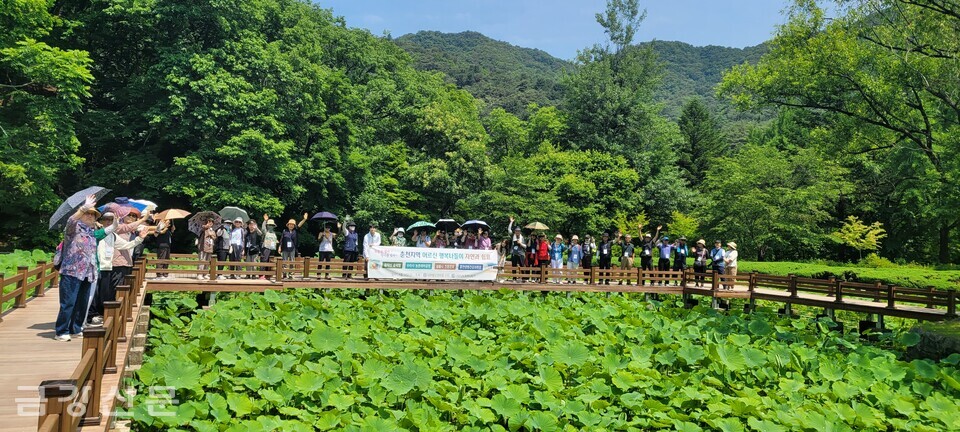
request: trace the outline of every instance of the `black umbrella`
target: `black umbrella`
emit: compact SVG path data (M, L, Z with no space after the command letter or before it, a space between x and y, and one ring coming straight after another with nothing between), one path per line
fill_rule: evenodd
M97 200L101 199L111 191L100 186L92 186L75 193L65 200L51 217L49 221L49 229L61 229L65 226L67 221L85 202L87 196L94 195Z
M435 224L436 228L441 231L448 232L452 232L459 228L460 228L460 224L455 221L456 220L450 219L439 219Z
M216 226L222 223L222 218L218 213L211 211L202 211L197 213L188 220L188 230L198 236L202 234L203 226L207 220L213 220L215 226Z
M486 222L479 220L469 220L464 223L461 227L465 230L470 231L476 231L481 228L488 232L490 231L490 227Z
M324 222L336 221L338 219L336 215L330 212L324 211L315 214L310 220L316 220Z

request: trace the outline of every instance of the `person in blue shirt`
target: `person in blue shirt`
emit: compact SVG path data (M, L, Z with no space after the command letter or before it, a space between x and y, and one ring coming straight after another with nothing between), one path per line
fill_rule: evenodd
M350 221L344 226L340 226L342 235L344 239L344 255L343 262L357 262L359 257L358 246L359 237L356 231L356 222ZM343 268L346 270L353 270L353 266ZM351 278L352 274L348 273L344 276L347 278Z
M723 275L725 270L725 258L726 252L722 246L722 240L716 240L714 244L714 248L710 252L709 256L711 260L712 271L716 273L713 277L719 277L716 275Z
M567 249L566 245L563 242L562 234L556 234L554 242L550 244L549 249L550 261L552 269L561 269L563 266L563 254ZM553 283L560 283L560 278L554 278ZM560 272L553 272L556 275Z
M687 258L690 253L689 247L687 246L685 237L681 236L678 240L678 243L674 247L674 262L672 270L677 271L684 271L687 266ZM679 280L675 282L675 286L680 284Z
M670 257L672 253L674 248L674 244L669 243L669 236L665 236L661 239L661 243L658 247L659 251L658 270L661 271L670 271ZM664 282L658 282L658 285L662 285Z
M571 243L569 247L569 250L567 266L568 269L578 269L583 258L583 249L579 242L579 238L576 234L571 237Z

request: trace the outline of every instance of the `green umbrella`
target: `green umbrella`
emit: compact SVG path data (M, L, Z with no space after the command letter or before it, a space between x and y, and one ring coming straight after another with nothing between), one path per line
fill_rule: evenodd
M429 227L430 228L435 228L435 224L425 221L418 221L408 227L406 231L413 231L414 229L421 228Z
M246 211L236 207L228 206L220 210L219 214L223 219L224 221L228 221L232 222L234 219L239 218L245 223L250 220L250 219Z

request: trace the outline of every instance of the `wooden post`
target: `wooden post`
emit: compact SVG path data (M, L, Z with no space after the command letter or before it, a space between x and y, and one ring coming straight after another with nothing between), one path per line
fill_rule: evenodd
M934 304L932 303L935 295L935 287L931 286L927 286L928 294L928 299L929 301L927 305L927 308L933 309L934 308Z
M60 274L58 270L54 269L52 263L50 263L53 274L52 280L51 283L51 288L57 286L59 286Z
M103 379L103 370L102 366L104 358L106 328L124 324L115 322L107 318L104 322L104 326L99 328L88 328L83 331L83 341L81 354L90 349L94 349L95 353L93 361L93 366L90 372L89 381L91 385L91 390L90 394L85 396L88 398L85 416L81 421L81 426L100 425L102 418L100 411L100 406L101 388ZM78 383L80 388L83 389L85 383Z
M842 287L843 283L837 280L833 277L830 277L834 285L835 301L837 303L843 303L843 298Z
M120 312L122 303L119 301L104 301L104 321L109 317L113 317L114 324L107 336L107 340L112 340L111 349L106 354L106 363L104 369L104 374L113 374L117 372L117 366L116 362L117 352L117 342L126 342L125 333L122 326L115 324L122 322L120 319ZM125 340L119 340L122 336Z
M209 263L209 280L211 281L216 280L218 275L217 272L217 266L218 260L216 256L211 256Z
M540 265L540 284L546 284L547 278L547 273L546 266L542 265Z
M40 283L38 285L34 294L34 297L41 297L45 296L45 290L51 286L49 284L53 274L47 275L48 267L46 261L38 261L38 266L41 270L39 276L38 274L38 279L40 279Z
M749 300L748 301L750 312L755 311L756 307L756 300L754 295L757 284L757 271L750 272L748 283Z
M712 284L711 289L714 293L718 291L719 289L720 282L718 274L716 270L712 270Z
M311 258L309 257L304 257L303 260L303 276L302 276L304 279L309 278L311 267L310 269L311 262ZM318 276L319 278L319 274L318 272Z
M38 426L43 424L48 417L57 415L60 419L55 430L59 431L68 429L69 421L67 417L70 413L64 412L65 401L73 398L77 391L77 386L75 381L71 380L47 380L40 383L39 390L39 394L41 405Z
M278 283L282 281L283 277L283 262L281 257L275 257L274 259L276 264L275 269L275 281Z
M29 268L25 266L17 266L18 274L22 275L22 279L18 282L17 287L19 291L14 307L17 308L26 308L27 290L27 273L29 270Z
M684 289L688 288L687 287L687 283L688 275L690 274L690 270L689 268L685 268L681 270L681 277L680 286Z
M895 302L895 286L890 283L887 287L887 304L886 308L891 309L896 309Z
M798 296L797 283L797 276L793 274L789 275L790 280L789 287L790 297L793 298L797 298Z
M130 290L127 297L126 301L126 305L124 305L124 314L125 320L120 322L133 322L133 305L136 301L136 298L134 294L134 287L137 280L135 276L131 275L125 278L125 281L128 285Z
M117 295L120 303L118 317L116 323L124 323L121 328L125 328L125 324L129 318L132 322L132 316L128 317L128 314L132 314L132 309L130 306L134 300L130 285L121 285L117 287ZM125 330L118 333L118 342L126 342ZM104 320L106 320L107 316L105 313Z
M594 285L597 284L597 268L596 266L592 266L590 270L590 274L589 283L590 285Z
M949 290L947 293L948 298L947 307L947 312L946 316L949 318L957 317L956 308L956 290Z

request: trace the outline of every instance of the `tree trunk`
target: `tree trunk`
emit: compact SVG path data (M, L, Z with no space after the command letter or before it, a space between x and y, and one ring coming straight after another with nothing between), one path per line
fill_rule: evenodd
M938 252L939 263L946 264L950 262L950 255L949 244L951 227L946 223L942 223L939 229L939 254Z

